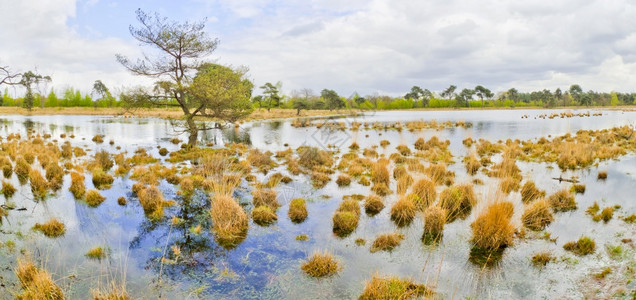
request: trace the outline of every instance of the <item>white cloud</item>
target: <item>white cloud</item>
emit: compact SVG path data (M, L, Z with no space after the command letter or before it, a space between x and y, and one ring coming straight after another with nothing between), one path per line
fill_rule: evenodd
M87 39L80 36L67 24L67 20L75 16L76 10L76 4L74 0L13 1L7 0L0 0L0 9L3 13L0 23L0 28L6 29L0 31L0 40L5 41L0 49L0 62L11 67L15 71L24 71L37 69L39 73L52 76L52 87L58 89L70 86L89 92L95 80L100 79L108 86L115 88L125 84L134 84L138 82L142 82L140 78L135 78L126 72L115 60L115 53L137 54L137 47L118 38Z
M357 91L365 95L377 91L397 95L404 94L413 84L438 91L453 83L461 88L481 84L499 91L514 87L521 90L567 88L570 84L579 83L584 89L632 91L636 82L636 55L632 50L636 45L636 35L632 32L636 25L636 5L627 0L606 1L594 0L583 2L573 0L528 2L491 0L477 1L458 0L442 1L375 0L371 1L301 0L280 1L266 0L193 0L179 4L200 15L208 16L208 31L219 38L221 43L213 58L224 64L247 65L257 86L270 82L282 81L284 90L310 88L317 92L324 88L334 89L345 96ZM90 39L80 36L67 22L75 16L77 3L73 0L14 1L0 0L1 25L0 39L5 42L0 49L0 62L25 70L37 67L41 73L52 74L56 85L69 85L87 90L97 78L111 86L132 85L142 80L129 74L114 61L114 53L123 53L135 58L141 50L128 36L111 37L94 33ZM84 0L84 6L111 5L91 0ZM172 7L157 5L156 10L170 11ZM81 28L98 28L92 24L80 24ZM128 26L114 21L113 26Z

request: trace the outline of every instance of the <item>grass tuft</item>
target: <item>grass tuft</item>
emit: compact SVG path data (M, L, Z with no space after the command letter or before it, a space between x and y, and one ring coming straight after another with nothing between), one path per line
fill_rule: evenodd
M46 270L36 267L30 259L18 259L17 266L15 270L16 275L18 278L23 289L22 293L17 295L17 299L52 300L60 300L65 299L61 289L56 285L51 276Z
M365 198L364 208L365 206L365 212L369 215L373 216L379 213L385 206L382 200L379 196L375 195L370 195Z
M409 196L405 196L400 198L391 208L391 219L400 227L409 225L413 220L416 214L417 209L414 201L413 200L414 197Z
M371 280L366 283L363 291L359 298L361 300L384 299L404 299L417 298L430 297L434 295L433 290L422 284L413 283L412 281L391 276L392 277L379 277L377 274L373 276Z
M490 251L494 251L502 249L512 244L514 235L516 229L511 222L511 218L513 214L513 203L506 201L502 201L491 204L486 210L481 213L471 225L473 233L472 241L474 246L479 249Z
M404 239L404 235L399 233L392 233L390 234L383 234L378 236L374 241L371 247L370 251L373 253L379 251L392 251L395 247L399 246L403 239Z
M342 268L339 263L330 252L325 251L323 252L314 252L312 256L307 259L301 266L301 269L308 275L312 277L319 278L327 277L332 276L338 273Z
M96 207L100 205L106 198L100 194L97 190L92 189L87 192L85 196L85 200L88 205L92 207Z
M561 212L566 211L573 210L577 208L577 204L575 200L573 195L566 189L562 189L551 195L548 199L550 205L554 210L556 212Z
M40 224L42 223L37 223L33 226L33 230L39 231L48 237L53 238L58 237L64 235L66 229L64 224L55 218L50 218L46 223Z
M525 227L531 230L539 231L542 230L554 220L553 214L551 212L549 203L545 200L540 200L531 204L524 212L522 216L522 222Z
M582 236L578 241L571 241L566 243L563 247L566 251L570 251L579 256L582 256L594 253L596 246L594 240L586 236Z
M306 203L305 199L301 198L296 198L291 201L289 205L288 215L291 221L295 223L302 223L307 217L308 213L306 207Z
M252 218L254 222L255 223L262 226L267 226L277 221L277 217L276 213L268 206L262 205L257 207L252 210Z

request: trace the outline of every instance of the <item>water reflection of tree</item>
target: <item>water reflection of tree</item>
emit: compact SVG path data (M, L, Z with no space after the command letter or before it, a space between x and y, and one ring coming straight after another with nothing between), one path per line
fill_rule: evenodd
M146 267L158 272L162 270L162 274L173 280L178 280L183 276L192 275L199 272L209 271L213 268L216 258L225 254L225 250L214 241L214 235L210 232L211 224L209 213L209 198L203 193L197 193L190 197L180 197L174 200L179 203L172 209L166 210L167 215L174 215L179 222L173 222L173 217L166 217L157 222L146 220L139 225L139 235L130 242L130 249L140 248L142 244L150 243L161 249L161 252L151 251ZM176 256L171 246L179 247L180 254Z

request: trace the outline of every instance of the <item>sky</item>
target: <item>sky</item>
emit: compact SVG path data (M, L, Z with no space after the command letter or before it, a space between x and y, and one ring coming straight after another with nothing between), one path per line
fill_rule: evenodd
M98 78L114 91L139 85L149 85L151 81L128 73L114 58L119 53L135 59L147 50L130 36L129 25L136 26L135 11L138 7L147 12L156 12L175 21L205 21L207 34L220 40L218 47L208 59L220 64L249 67L248 74L257 87L267 82L281 82L284 93L307 88L317 94L326 87L348 97L355 92L364 95L379 93L395 96L404 95L414 85L438 92L452 84L461 89L482 85L496 92L514 87L521 91L566 89L572 84L579 84L584 90L636 92L636 0L553 0L517 1L495 0L431 0L423 1L401 0L302 0L286 1L252 0L0 0L0 64L19 72L31 70L53 77L49 87L59 91L71 86L88 93Z

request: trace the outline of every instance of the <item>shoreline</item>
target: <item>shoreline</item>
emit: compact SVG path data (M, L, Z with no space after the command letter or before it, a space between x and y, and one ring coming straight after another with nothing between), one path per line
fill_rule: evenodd
M165 119L180 119L183 115L181 109L171 108L149 108L130 110L118 108L65 107L53 108L34 108L30 111L24 108L16 107L0 107L0 115L23 115L27 116L48 115L94 115L113 116L136 117L153 117ZM366 113L376 111L372 110L350 109L329 111L330 110L303 110L300 115L296 115L296 109L283 109L275 108L268 112L266 109L257 109L249 116L239 122L296 118L317 117L334 117L360 113ZM460 108L423 108L401 109L377 110L378 111L467 111L483 110L485 111L498 110L609 110L636 111L636 106L593 106L587 107L570 106L566 107L545 108L539 107L504 107L468 108L464 107Z

